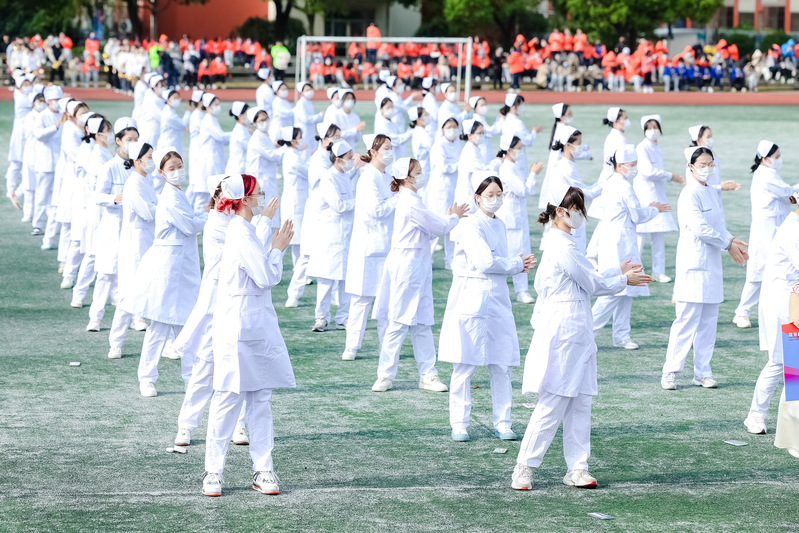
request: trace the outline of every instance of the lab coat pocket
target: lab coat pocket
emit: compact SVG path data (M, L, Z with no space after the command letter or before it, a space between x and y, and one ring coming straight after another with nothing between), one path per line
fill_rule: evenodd
M694 270L705 271L708 269L707 262L707 247L703 242L698 239L694 239L692 254L692 260L688 270Z
M458 282L460 286L458 293L456 308L458 314L464 316L480 317L485 316L488 310L490 297L491 281L478 278L463 278Z
M265 339L267 318L264 299L264 295L248 295L243 303L241 318L241 325L238 338L241 341L257 341Z
M557 352L557 357L558 365L565 366L574 362L574 355L578 355L587 351L587 347L590 341L593 337L593 333L590 329L586 329L583 324L569 317L561 317L556 332L556 338L554 346Z

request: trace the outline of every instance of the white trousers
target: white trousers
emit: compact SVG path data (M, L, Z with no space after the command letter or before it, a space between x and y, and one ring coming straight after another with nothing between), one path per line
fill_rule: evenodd
M22 173L22 161L9 161L9 165L6 172L7 194L10 194L15 192L21 181Z
M630 324L631 308L634 297L626 296L601 296L596 299L592 309L593 321L593 330L595 335L607 324L611 317L613 318L612 331L613 342L619 344L627 341L630 337L631 328Z
M94 287L92 301L89 311L89 316L91 320L102 320L105 312L105 307L109 299L116 290L117 284L117 278L115 274L98 274Z
M748 415L753 415L766 417L771 399L776 389L784 379L784 365L773 362L769 360L761 372L757 380L752 401Z
M329 324L331 317L330 311L332 294L336 284L338 293L339 305L336 313L335 320L336 324L343 324L348 321L349 303L349 295L345 293L344 289L345 285L344 281L333 280L326 278L317 278L317 299L315 313L315 319L324 318Z
M651 240L652 260L652 274L665 274L665 232L655 232L651 233L637 233L639 256L642 256L645 242L647 236L650 236Z
M603 232L603 222L604 221L600 220L594 230L586 248L586 256L587 258L596 260L598 257L600 236Z
M47 213L47 209L51 204L54 176L54 172L36 172L35 177L36 181L32 223L32 228L42 228L45 221L45 217Z
M291 245L291 249L293 265L293 271L291 280L287 289L287 297L299 300L303 295L307 280L306 272L309 256L300 254L300 245Z
M57 208L54 206L49 206L46 210L47 218L42 241L42 245L48 248L52 248L56 236L59 232L61 225L56 219L56 214Z
M438 244L442 244L444 251L444 263L446 267L450 266L454 257L454 242L450 238L450 234L446 233L443 237L438 238L434 240L431 246L431 251L435 253L435 248Z
M575 397L567 397L541 391L538 396L538 402L532 414L521 444L517 462L535 468L541 465L544 456L554 437L562 420L563 423L563 450L568 470L588 469L587 461L590 455L590 443L592 396L580 394Z
M758 301L760 293L761 283L760 281L751 281L747 280L742 291L740 303L735 312L735 317L749 317L751 313L751 310Z
M94 267L95 260L95 256L90 254L84 254L78 272L75 284L73 288L73 298L82 301L88 292L89 287L94 279L96 275Z
M694 376L701 378L712 378L710 363L713 353L716 336L719 304L710 304L681 302L677 301L676 306L676 318L671 328L665 363L662 370L663 373L682 372L689 351L693 346L694 352Z
M356 351L361 349L362 341L364 336L371 307L375 300L375 297L369 296L348 295L349 301L349 313L347 322L346 339L345 349ZM377 319L377 327L379 344L382 344L387 324L383 319Z
M436 354L434 341L431 326L427 325L419 325L411 326L388 320L381 345L378 367L377 378L395 379L398 367L400 353L404 339L410 329L414 356L416 360L420 379L430 375L438 375L435 365Z
M68 253L71 240L71 223L60 223L59 239L57 251L57 258L59 262L66 262L68 257ZM48 226L49 228L49 221Z
M453 429L457 427L469 428L471 405L471 378L478 367L473 365L454 363L451 378L449 400L450 424ZM498 429L511 428L511 408L512 402L511 367L503 365L488 364L488 369L490 377L490 387L492 399L493 415L493 428Z
M529 292L529 278L528 273L522 272L512 276L514 290L517 294L521 292Z
M246 414L249 426L249 450L253 464L253 472L273 470L272 451L274 447L273 419L270 401L273 389L262 389L255 391L246 391L239 394L226 391L215 391L211 401L208 419L208 427L206 440L205 471L222 474L224 469L227 450L236 427L241 409L242 402L246 401Z
M146 332L143 343L138 369L138 378L140 382L150 382L154 383L158 377L158 371L157 366L163 351L168 341L179 333L182 326L173 325L151 320Z
M134 315L116 306L109 335L109 343L110 347L121 347L123 344L127 333L134 318Z
M79 240L70 239L66 259L66 263L63 274L64 278L76 279L83 259L84 254L80 250L81 241Z
M196 357L186 388L186 391L178 419L178 427L187 429L192 432L196 430L199 425L206 404L213 394L213 384L214 362ZM245 427L245 402L243 401L236 427L237 429Z
M25 189L23 193L23 221L31 222L34 210L35 202L35 192L32 188L30 189Z

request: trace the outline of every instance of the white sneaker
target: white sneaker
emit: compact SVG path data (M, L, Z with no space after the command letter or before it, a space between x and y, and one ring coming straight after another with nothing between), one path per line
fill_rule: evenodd
M83 306L83 299L73 298L70 304L70 307L77 308L82 308Z
M437 375L429 375L419 380L419 389L432 391L439 392L448 392L448 387L441 381Z
M86 331L89 332L99 332L100 330L100 321L98 320L90 320L87 326L86 327Z
M152 382L146 382L142 381L140 384L140 392L142 396L147 397L157 397L157 390Z
M191 431L185 428L180 428L175 438L174 443L175 446L189 446L191 442Z
M532 484L533 469L531 467L517 463L512 474L512 482L511 487L516 490L531 490Z
M64 276L61 283L60 288L65 289L72 289L74 286L75 280L76 279L70 276Z
M279 480L276 474L272 471L259 471L254 473L253 478L252 488L257 491L267 495L276 495L280 494L279 484Z
M323 318L318 318L315 322L311 329L311 331L316 332L323 332L326 330L327 324L327 320Z
M444 250L444 248L441 244L437 244L434 249L434 251L439 252Z
M146 331L146 330L148 326L146 322L143 318L134 318L131 324L132 329L136 330L137 331Z
M393 388L393 384L392 381L386 378L378 378L372 387L372 392L384 392L389 390Z
M635 350L639 349L639 345L628 338L628 339L619 343L614 342L614 347L620 348L624 348L626 350Z
M789 454L794 457L797 458L799 458L799 450L793 449L788 449Z
M289 297L285 303L285 307L288 308L296 308L300 305L298 299L291 297Z
M14 207L21 210L22 206L20 201L16 194L12 191L12 192L7 193L7 197L11 202Z
M742 329L751 328L751 322L749 317L743 316L736 316L733 320L733 324Z
M232 438L232 442L237 445L249 445L249 440L245 430L243 427L238 427L234 433Z
M40 248L43 251L48 251L53 249L53 247L52 243L43 243ZM59 273L63 273L63 268L64 263L60 263L59 269ZM36 232L36 229L32 230ZM34 234L32 231L32 235Z
M175 360L181 359L182 355L179 351L175 349L173 345L170 344L164 348L161 355L165 358Z
M597 484L597 480L589 474L588 470L580 469L575 470L568 471L563 479L563 483L566 485L578 488L596 488Z
M765 421L764 417L756 415L750 415L744 420L744 424L748 432L752 434L766 434L767 432Z
M121 347L111 347L108 353L107 357L110 359L120 359L122 356Z
M695 386L700 386L704 388L717 388L717 382L712 378L703 378L695 376L694 377L691 383Z
M653 278L655 282L662 283L668 283L672 281L672 278L664 274L653 274Z
M529 292L525 291L517 293L517 299L516 297L517 302L523 303L526 304L531 304L535 302L535 299L531 296Z
M31 235L36 236L42 235L43 231L39 228L33 228L31 232Z
M346 330L347 326L347 321L344 321L346 322L336 324L336 329L339 330Z
M116 297L112 297L111 300L111 304L116 307L118 304L119 303L119 299Z
M343 352L342 356L342 360L351 361L356 359L356 354L357 354L356 350L348 349L347 349Z
M221 496L222 488L222 474L206 472L203 478L203 483L202 494L206 496L216 497Z
M677 388L676 381L677 373L671 372L669 373L663 373L661 380L661 387L665 390L676 390Z

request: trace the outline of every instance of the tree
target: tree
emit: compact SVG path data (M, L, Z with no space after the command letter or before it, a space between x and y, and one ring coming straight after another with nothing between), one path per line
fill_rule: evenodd
M509 45L514 39L518 22L520 16L528 11L530 3L526 0L444 0L443 10L445 19L451 26L455 34L464 35L470 35L478 33L490 33L497 40Z

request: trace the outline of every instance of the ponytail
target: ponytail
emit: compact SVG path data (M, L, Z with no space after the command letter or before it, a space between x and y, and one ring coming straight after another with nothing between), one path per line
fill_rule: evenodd
M331 163L335 163L335 161L337 158L335 154L333 153L332 149L333 143L331 143L325 148L329 153L329 159Z
M508 112L510 111L510 107L506 105L505 105L499 110L499 114L503 116L507 116Z
M755 172L760 165L764 157L760 157L757 153L754 159L754 163L751 167L751 172ZM776 144L772 144L772 146L768 153L765 157L771 157L780 148Z
M559 141L554 141L550 146L551 150L556 151L563 151L565 144ZM576 141L578 137L582 135L579 130L575 130L566 142L572 144Z
M539 224L545 225L551 222L555 218L556 212L557 207L552 205L551 203L548 203L544 211L540 213L537 220Z
M605 125L612 127L613 126L613 122L606 118L604 118L602 124Z
M134 165L134 163L132 159L128 159L123 162L123 165L126 170L130 170Z
M617 165L616 156L615 158L615 153L608 159L607 164L609 165L613 168L614 172Z
M221 198L222 191L221 188L221 184L219 184L212 195L207 205L207 210L215 210L218 202Z
M762 159L759 155L756 155L754 159L754 164L750 167L751 171L751 172L755 172L760 165L762 161L763 157Z
M586 216L585 201L585 195L581 189L571 186L567 191L562 201L558 207L548 202L544 212L540 213L537 220L540 224L545 225L552 222L556 215L556 210L559 206L565 209L576 209Z
M401 187L402 181L405 181L403 180L398 180L397 178L393 177L391 182L390 185L390 191L393 193L398 193Z
M550 140L548 146L550 146L552 150L558 150L556 147L555 149L553 143L554 141L554 136L556 132L558 124L559 124L559 119L555 119L551 133L551 135Z

